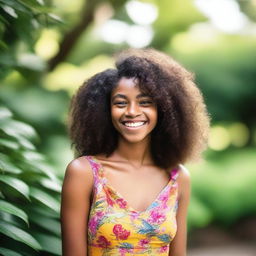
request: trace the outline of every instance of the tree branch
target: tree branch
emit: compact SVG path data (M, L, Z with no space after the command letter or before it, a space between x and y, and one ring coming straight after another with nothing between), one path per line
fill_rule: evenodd
M81 15L82 15L81 19L77 25L72 28L69 32L67 32L62 41L60 44L60 48L58 52L53 58L49 60L48 65L48 70L51 71L61 62L66 59L72 49L83 32L93 20L93 15L96 7L99 1L95 0L86 0L82 9Z

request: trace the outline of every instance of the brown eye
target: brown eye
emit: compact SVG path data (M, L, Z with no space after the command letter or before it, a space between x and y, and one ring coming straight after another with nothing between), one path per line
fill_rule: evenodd
M127 103L125 102L127 101L119 101L112 103L116 106L121 107L125 107Z
M151 100L142 100L144 101L140 101L140 105L145 106L149 106L153 104L153 101Z

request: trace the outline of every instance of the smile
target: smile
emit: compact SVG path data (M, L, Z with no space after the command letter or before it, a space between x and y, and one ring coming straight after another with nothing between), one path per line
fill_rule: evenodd
M139 127L145 124L147 122L143 121L138 121L140 122L123 122L121 123L127 127L133 127L131 128L136 127L134 128L138 127Z

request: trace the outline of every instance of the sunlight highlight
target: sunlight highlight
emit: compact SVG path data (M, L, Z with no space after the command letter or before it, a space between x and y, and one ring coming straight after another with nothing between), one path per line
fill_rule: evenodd
M47 60L54 56L58 51L59 49L58 38L59 40L59 35L55 30L45 29L44 29L40 37L35 46L35 51L37 55L38 55L45 60Z
M148 25L152 24L157 18L158 16L158 10L156 6L150 3L148 3L137 1L129 1L126 5L126 9L129 16L136 24L143 25Z
M214 150L219 151L226 149L230 144L231 141L230 136L228 131L225 127L217 125L215 126L213 126L210 131L209 142L209 147Z
M100 32L102 37L104 41L115 44L119 44L125 41L126 36L128 32L129 26L124 22L116 20L108 20L102 27Z
M212 24L217 28L227 33L233 33L237 32L241 30L249 23L248 19L240 10L239 6L237 2L233 0L195 0L195 4L198 8L200 10L207 16Z
M115 44L126 43L130 45L131 47L140 48L144 47L148 45L149 45L152 40L153 36L153 31L151 27L150 26L134 25L129 25L124 22L123 22L116 20L109 20L101 27L100 34L103 40L109 43Z
M140 48L147 46L152 41L153 35L153 31L150 26L146 26L132 25L134 26L130 26L127 36L126 41L131 47Z
M238 147L242 147L246 145L249 139L249 130L245 124L241 123L233 123L229 128L230 135L231 139L231 143L235 146Z

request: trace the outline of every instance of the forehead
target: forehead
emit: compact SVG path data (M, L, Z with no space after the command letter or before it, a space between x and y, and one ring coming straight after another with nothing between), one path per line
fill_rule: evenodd
M141 90L138 84L138 80L137 80L134 78L130 78L122 77L119 81L117 85L113 90L112 92L112 96L114 96L117 94L131 95L146 94L145 92L141 91Z

